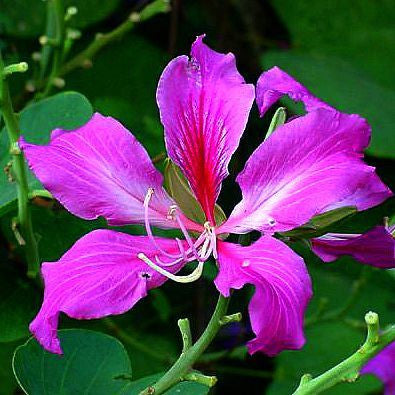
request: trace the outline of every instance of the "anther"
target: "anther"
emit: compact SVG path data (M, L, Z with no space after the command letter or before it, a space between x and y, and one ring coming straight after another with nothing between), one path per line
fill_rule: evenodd
M176 219L174 217L174 216L178 207L175 205L171 205L169 208L168 214L167 215L167 219L172 220Z

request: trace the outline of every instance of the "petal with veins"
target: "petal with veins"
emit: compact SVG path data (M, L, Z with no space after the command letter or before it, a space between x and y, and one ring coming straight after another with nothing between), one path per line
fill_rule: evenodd
M57 333L59 313L63 312L72 318L83 319L93 319L123 313L131 308L142 298L146 295L148 290L161 285L168 279L145 264L137 255L142 252L152 260L158 252L146 236L133 236L109 230L98 230L90 233L79 240L56 262L43 263L42 270L45 285L44 300L40 310L36 317L30 325L30 330L45 349L55 353L62 353ZM172 252L178 251L178 243L173 239L155 238L162 249ZM182 268L183 262L165 269L174 273ZM167 257L160 257L166 262Z
M299 349L304 345L303 324L304 311L312 294L311 281L302 258L297 255L288 247L277 239L267 236L262 236L259 240L250 246L246 247L225 242L218 242L218 251L219 273L215 281L218 290L225 296L230 296L230 289L240 289L247 283L255 286L255 292L249 304L249 311L252 328L256 337L247 344L250 354L261 351L272 357L284 349Z
M257 96L256 100L260 114L262 117L268 109L278 100L283 96L287 95L295 101L303 101L307 111L312 111L319 108L334 109L327 104L316 97L312 94L301 84L278 67L274 67L269 70L261 74L261 75L257 83Z
M190 59L186 56L177 57L168 64L160 79L157 92L157 100L160 111L161 120L165 128L165 140L169 156L181 169L188 180L195 195L206 215L207 220L214 224L214 205L220 191L222 181L228 174L227 166L233 153L236 149L245 127L254 98L254 86L246 83L237 70L233 54L221 54L212 50L203 43L203 36L199 36L192 46Z
M378 226L361 235L344 235L330 234L317 238L311 240L313 252L319 256L323 261L328 262L333 261L341 256L346 255L351 256L359 262L382 268L395 268L395 239L384 226Z
M306 223L313 216L343 205L356 207L361 210L377 205L392 195L391 191L383 184L375 173L373 168L362 162L363 150L367 145L370 137L370 129L365 120L356 115L349 115L326 109L318 109L281 126L251 155L244 169L237 178L244 198L235 208L226 223L221 226L218 232L244 233L254 229L270 233L289 230Z
M110 225L121 225L135 223L144 223L143 201L149 187L155 189L155 193L150 203L150 221L154 225L166 228L178 227L176 223L167 216L170 205L174 204L162 187L163 177L154 167L146 151L133 135L116 120L96 113L88 123L74 131L54 130L49 145L41 146L27 143L22 138L20 145L33 172L46 188L72 213L85 219L94 219L100 216L105 217ZM187 227L195 228L193 223L185 219Z

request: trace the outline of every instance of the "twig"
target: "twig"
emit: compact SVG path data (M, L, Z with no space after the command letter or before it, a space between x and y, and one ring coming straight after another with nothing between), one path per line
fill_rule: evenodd
M13 109L7 81L7 76L12 72L26 71L26 64L23 63L19 64L22 69L18 69L17 65L12 65L5 68L0 52L0 109L5 123L10 145L10 152L12 156L12 167L16 182L18 205L18 211L17 224L15 224L15 229L19 230L21 237L19 241L23 240L26 259L28 266L27 276L34 278L37 276L39 269L39 258L37 242L33 230L29 202L29 191L27 177L27 171L23 155L18 146L18 140L20 135L20 131L18 121Z
M308 373L302 377L298 388L293 395L302 395L317 394L330 388L343 381L353 382L358 378L360 369L372 358L379 353L382 349L395 340L395 324L381 334L379 332L379 321L378 316L375 312L370 312L365 315L365 320L367 327L367 336L365 342L355 353L345 360L316 378L312 378Z
M158 382L142 391L139 395L146 395L153 394L158 395L163 393L179 382L187 379L193 365L200 357L219 331L221 327L221 319L225 316L229 303L229 298L226 298L220 295L214 312L205 330L196 343L185 352L181 354L179 358L167 372Z
M99 51L107 45L115 40L119 39L131 30L132 30L136 23L142 22L152 17L157 14L166 12L170 9L168 0L157 0L148 5L138 13L134 12L120 25L110 32L104 34L98 33L92 43L85 49L78 54L72 59L63 65L59 73L59 76L63 76L77 68L84 67L88 67L92 64L92 60Z

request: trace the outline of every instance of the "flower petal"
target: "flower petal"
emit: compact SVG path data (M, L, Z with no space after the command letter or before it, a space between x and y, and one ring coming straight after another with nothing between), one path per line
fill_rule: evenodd
M383 383L385 387L384 395L395 395L395 342L394 342L384 348L381 352L372 359L361 369L360 374L373 374L379 378Z
M230 53L225 55L215 52L203 43L203 36L199 36L191 47L191 60L186 56L177 57L168 64L160 79L157 92L157 99L162 122L165 128L165 139L169 156L181 169L187 178L196 197L203 209L208 220L214 223L214 205L220 191L222 181L228 174L227 166L244 130L254 98L254 85L246 84L236 68L234 55Z
M247 344L250 354L261 351L272 357L284 349L299 349L304 345L303 324L303 318L305 309L312 294L311 281L302 258L297 255L288 247L277 239L267 236L263 236L251 246L245 247L225 242L218 242L218 251L219 273L215 281L218 290L225 296L229 296L231 288L240 289L247 283L255 285L255 291L249 306L249 311L252 328L257 337Z
M349 255L362 263L382 268L395 268L395 239L384 226L378 226L361 235L345 235L329 234L311 240L313 252L319 256L323 261L328 262L332 261L344 255Z
M284 71L277 67L274 67L261 74L257 83L257 96L256 100L261 117L277 100L279 100L282 96L287 95L295 101L302 101L305 105L307 111L312 111L319 108L334 109L313 95L301 84Z
M32 170L45 187L72 213L85 219L94 219L100 216L105 217L110 225L121 225L135 223L144 223L144 213L143 202L148 188L154 188L155 193L151 200L149 214L152 224L165 228L178 227L174 220L167 218L170 205L174 204L162 187L163 177L154 167L146 151L133 135L116 120L96 113L88 123L74 131L54 130L50 143L45 146L34 145L21 140L20 145ZM186 219L187 227L194 227Z
M377 205L392 195L391 191L383 184L375 173L374 168L366 165L361 159L363 150L369 142L370 129L365 120L356 115L349 115L329 110L319 109L282 125L251 155L244 169L237 178L243 194L243 199L235 208L228 220L218 231L223 232L244 233L254 229L271 233L275 231L285 231L307 223L311 217L337 207L354 205L361 210Z
M146 236L133 236L109 230L97 230L88 234L79 240L56 262L43 263L42 272L45 284L44 299L41 309L30 325L30 330L45 349L55 353L62 353L57 333L59 313L63 312L72 318L83 319L89 319L98 318L114 314L120 314L130 309L142 298L147 295L147 290L160 286L167 278L159 274L137 258L137 254L142 252L152 260L158 252ZM171 239L155 238L161 248L171 253L178 251L177 242ZM174 273L184 265L180 263L165 269Z

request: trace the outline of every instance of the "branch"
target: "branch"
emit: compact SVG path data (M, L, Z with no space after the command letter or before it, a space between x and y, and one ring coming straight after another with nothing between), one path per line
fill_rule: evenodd
M144 21L160 13L163 13L169 11L169 0L156 0L148 5L138 13L134 12L120 25L110 32L104 34L98 33L92 43L86 48L65 64L64 64L59 73L59 76L63 76L77 68L84 67L88 67L92 64L92 60L101 49L110 43L120 38L133 29L136 24Z
M27 177L27 171L23 155L18 146L18 141L20 134L18 119L14 112L8 87L7 76L15 72L22 72L27 70L26 63L21 63L5 67L0 52L0 109L6 128L10 145L10 152L12 156L12 167L16 182L17 189L18 209L18 217L15 226L15 231L19 226L21 239L19 241L24 241L23 245L25 252L28 269L27 275L32 278L36 277L38 273L40 263L37 244L33 229L29 204L29 191Z
M139 395L160 395L179 382L184 380L195 381L202 383L206 385L213 386L216 381L216 377L205 376L199 373L191 372L191 369L193 365L200 357L212 341L222 326L221 321L225 316L229 303L229 298L226 298L220 295L214 312L204 332L194 345L181 354L178 359L170 369L158 382L142 391Z
M307 374L302 377L298 388L293 395L300 395L317 394L330 388L341 382L347 381L350 382L355 381L359 376L359 371L364 365L384 348L395 340L395 324L388 329L380 334L379 331L379 321L378 316L375 312L370 312L365 315L365 320L367 327L367 336L363 345L352 355L339 364L317 377L313 379L311 375Z

